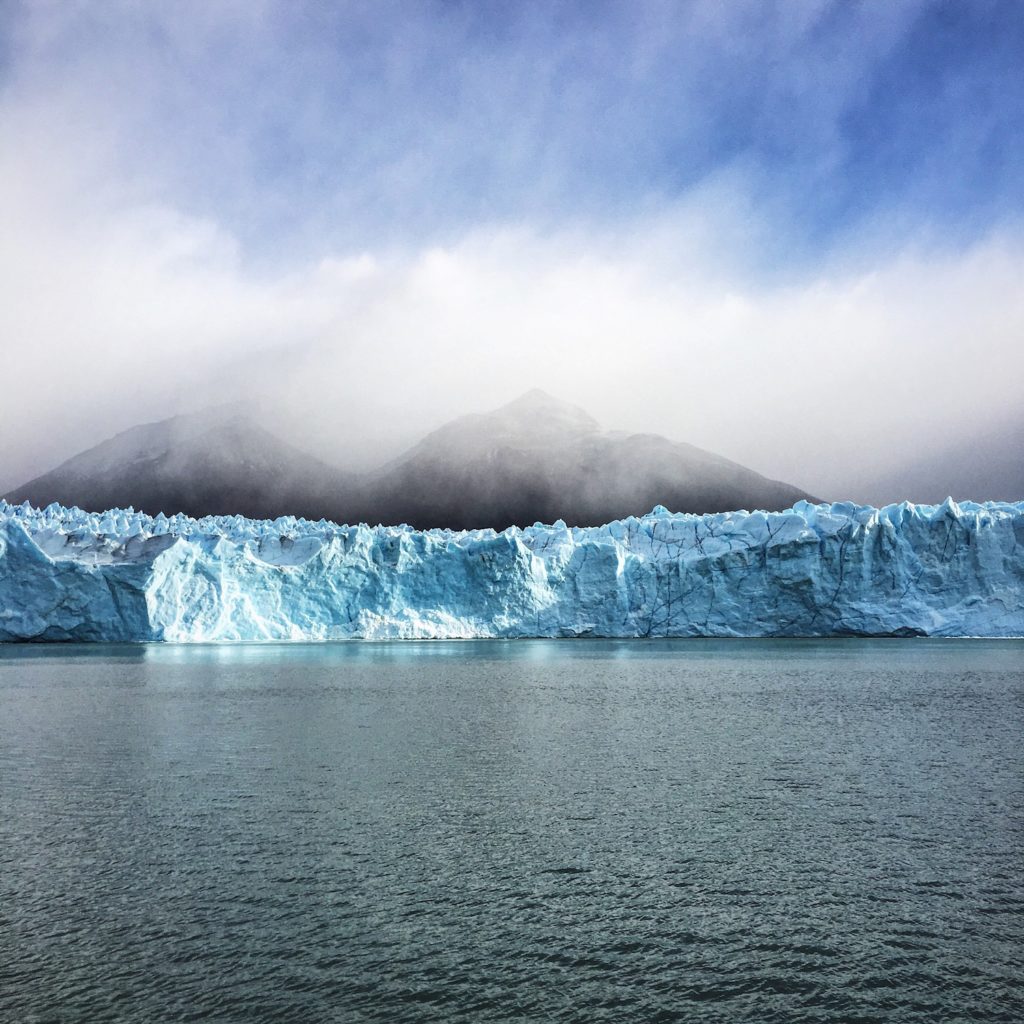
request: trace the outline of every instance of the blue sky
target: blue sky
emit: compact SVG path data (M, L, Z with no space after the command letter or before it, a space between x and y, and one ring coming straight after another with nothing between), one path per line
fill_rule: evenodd
M45 4L9 7L4 81L15 90L24 82L77 110L78 131L112 134L116 170L144 196L217 218L255 251L361 246L382 237L396 244L457 232L482 221L528 220L543 225L626 216L676 200L707 181L729 175L773 221L793 259L814 258L881 217L966 239L1021 211L1024 190L1024 11L1016 0L738 3L407 3Z
M537 384L589 405L617 425L657 429L763 463L780 443L751 444L752 427L711 423L709 392L736 393L725 354L776 346L782 363L807 363L806 335L815 327L822 354L857 340L842 334L853 301L862 333L885 322L895 371L906 371L927 347L1013 356L1020 304L992 312L1019 267L1024 170L1024 6L1015 0L842 2L504 3L406 2L8 3L1 4L0 128L11 146L0 162L0 199L19 236L4 249L15 308L0 325L9 339L41 333L54 351L99 346L109 360L181 343L196 379L210 379L254 353L294 351L309 373L313 349L334 369L373 346L399 364L426 353L433 367L464 354L476 360L489 385L438 374L428 401L397 373L393 399L425 422L504 398L493 348L512 348L527 367L544 353L543 371L510 373L506 391ZM118 414L80 411L58 379L43 397L57 447L88 422L109 431ZM644 339L630 403L587 363L606 361L632 322ZM928 435L955 393L955 381L932 380L927 414L892 415L871 451L900 429L909 439ZM959 391L991 421L1012 411L1020 393L980 372ZM596 322L566 330L575 308L584 322L595 289L615 298L616 338ZM142 360L147 406L170 409L180 393ZM704 363L702 384L648 384L655 365L691 366ZM956 295L958 321L943 337L927 319L934 297ZM808 408L843 368L823 355L823 377L802 376ZM53 285L67 297L64 319L36 299ZM491 312L506 307L526 310L510 336ZM398 422L384 399L359 414ZM779 379L776 402L792 400L790 384ZM772 405L766 398L755 417L761 431ZM801 466L781 458L774 471L791 474Z

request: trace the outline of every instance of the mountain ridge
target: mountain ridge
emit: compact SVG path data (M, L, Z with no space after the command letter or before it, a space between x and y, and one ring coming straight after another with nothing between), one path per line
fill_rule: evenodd
M9 501L45 505L53 501L96 511L126 504L151 513L244 514L258 519L290 514L339 522L406 523L415 527L494 528L560 519L575 525L594 525L647 511L657 503L681 512L713 512L760 508L776 511L810 495L708 451L656 435L607 431L583 409L534 389L491 412L466 414L437 428L395 458L368 472L354 473L332 466L273 434L233 406L137 425L75 456L5 495Z

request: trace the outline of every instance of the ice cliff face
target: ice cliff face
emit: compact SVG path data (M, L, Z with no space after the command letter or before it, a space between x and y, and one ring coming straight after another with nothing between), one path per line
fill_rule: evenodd
M260 522L239 517L152 517L126 509L93 514L52 505L43 510L0 502L0 640L181 641L503 637L644 636L1024 635L1024 503L864 506L799 503L790 511L674 516L663 509L594 528L568 528L562 523L503 531L416 531L407 527L349 527L291 518Z

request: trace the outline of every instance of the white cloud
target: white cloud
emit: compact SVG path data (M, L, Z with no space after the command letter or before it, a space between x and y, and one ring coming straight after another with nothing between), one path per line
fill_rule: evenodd
M730 270L729 252L758 238L761 228L730 225L727 211L743 207L721 194L662 212L659 219L541 233L522 225L482 227L449 244L416 250L331 254L315 264L272 274L248 268L234 240L215 224L167 208L105 208L98 214L79 204L56 202L51 182L37 193L27 173L0 192L0 215L11 228L0 240L5 381L0 420L0 477L11 483L122 427L193 404L265 391L293 411L309 444L344 461L361 461L456 413L489 408L534 385L586 406L611 427L656 431L710 448L817 491L830 493L965 429L983 428L1020 404L1024 374L1024 295L1018 287L1024 249L1019 235L994 236L961 252L916 251L911 244L879 261L827 265L800 280L771 285Z
M769 68L761 132L769 139L804 130L825 169L842 157L842 111L912 22L919 4L866 8L856 48L836 34L818 51L812 38L833 7L805 4L762 19L759 6L695 5L683 21L654 4L644 25L565 38L548 23L516 28L515 45L502 49L473 44L466 23L403 24L397 41L363 64L350 39L342 61L319 37L277 32L290 8L264 3L148 20L135 5L110 5L100 23L65 5L30 5L15 44L19 56L0 96L0 136L18 143L0 150L0 332L4 372L0 405L0 487L12 485L124 427L196 404L264 392L288 408L304 442L343 461L364 462L460 412L489 408L534 385L580 403L612 427L655 431L702 445L821 493L838 495L920 451L940 451L951 432L982 430L1019 409L1024 395L1024 294L1019 286L1024 230L1014 224L960 249L876 220L868 234L814 266L788 258L785 212L760 205L763 181L742 158L715 165L670 201L657 188L604 212L466 220L464 209L439 233L348 245L344 212L381 201L444 206L463 182L450 169L474 170L492 196L530 169L529 187L555 195L570 182L574 147L621 173L622 146L605 145L612 129L623 129L642 160L657 126L683 127L679 144L697 148L710 124L702 93L720 92L719 65L749 90L745 69ZM323 171L316 159L254 181L261 132L280 123L294 115L297 145L322 160L343 153L338 182L305 193L303 174ZM280 201L279 221L299 221L304 256L249 246L239 215L267 200ZM226 214L196 214L236 179L240 199ZM694 69L661 95L657 70L667 63ZM461 57L439 81L423 70L450 50ZM217 189L199 196L195 164L216 171ZM221 51L250 60L236 70ZM335 112L332 87L348 102ZM428 94L406 114L422 85Z

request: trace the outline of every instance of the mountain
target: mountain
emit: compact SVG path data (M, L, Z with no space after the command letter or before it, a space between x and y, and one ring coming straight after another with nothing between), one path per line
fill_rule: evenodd
M43 506L53 501L92 510L131 505L146 512L237 513L263 519L288 514L346 522L405 523L418 527L496 528L562 519L573 525L596 525L662 504L674 511L713 512L746 508L781 509L808 495L793 486L768 479L740 465L703 450L654 435L607 432L583 410L536 390L495 411L461 417L435 431L395 460L370 473L349 474L316 459L276 437L232 407L135 427L77 456L7 495L7 500Z
M519 525L562 519L573 525L596 525L632 514L643 514L659 503L679 512L714 512L748 508L782 509L809 495L795 487L766 478L742 466L688 444L675 443L657 435L608 432L581 409L534 389L495 412L465 416L437 429L409 451L368 478L366 493L369 502L360 518L374 522L373 508L386 508L390 519L423 528L445 525L455 528Z
M234 405L133 427L84 452L6 495L8 501L43 507L53 501L94 511L131 506L150 513L241 514L255 518L273 518L285 512L318 518L352 488L353 478L305 453L263 429Z

